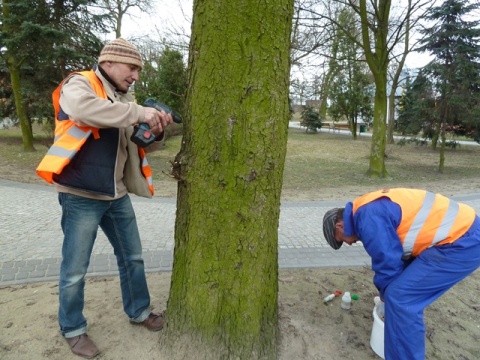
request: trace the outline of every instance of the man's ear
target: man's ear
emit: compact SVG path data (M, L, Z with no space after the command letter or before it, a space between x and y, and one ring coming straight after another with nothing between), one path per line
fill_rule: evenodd
M335 225L336 230L337 229L342 229L342 231L344 227L344 223L343 220L338 221Z

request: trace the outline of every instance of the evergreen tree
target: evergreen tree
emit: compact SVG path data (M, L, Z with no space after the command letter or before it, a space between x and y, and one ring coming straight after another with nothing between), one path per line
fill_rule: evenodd
M10 0L3 1L0 16L1 29L0 34L0 42L4 48L1 54L10 74L10 84L15 102L15 114L7 114L18 118L22 129L25 150L33 150L31 123L32 119L52 119L51 93L61 80L71 71L90 68L95 61L101 48L102 44L96 34L107 31L104 26L104 22L107 15L96 15L91 12L89 5L94 4L96 0L66 0L62 1L48 0Z
M477 113L480 99L480 48L479 43L480 35L479 20L467 20L474 10L478 9L480 5L476 2L472 3L467 0L446 0L440 6L431 8L426 18L434 22L433 26L423 31L425 36L422 42L421 51L428 51L435 57L424 69L432 78L438 95L435 110L439 122L434 126L433 142L435 146L437 136L441 139L439 171L443 173L446 141L445 135L447 130L459 126L468 127L472 136L478 135L480 127L480 120Z
M423 130L426 137L431 134L431 130L436 122L435 119L435 95L432 82L426 75L424 71L420 71L415 79L411 84L407 77L406 90L399 105L399 112L397 126L397 130L404 135L417 135Z
M318 129L322 127L322 122L320 117L320 113L313 108L309 106L305 106L301 114L301 125L306 127L306 132L317 132L317 128Z

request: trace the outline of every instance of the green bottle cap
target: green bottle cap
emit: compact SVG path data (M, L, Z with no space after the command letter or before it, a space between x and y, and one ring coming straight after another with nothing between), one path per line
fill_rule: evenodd
M352 294L351 299L354 300L358 300L359 298L360 297L356 294Z

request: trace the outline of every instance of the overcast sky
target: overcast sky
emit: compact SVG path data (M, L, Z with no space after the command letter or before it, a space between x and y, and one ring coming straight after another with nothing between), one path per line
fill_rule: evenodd
M122 36L126 38L136 37L149 34L157 34L156 27L160 32L165 28L181 28L190 33L190 23L192 16L192 12L193 0L153 0L155 5L150 15L142 14L138 11L134 11L131 16L126 16L123 21ZM432 59L426 54L409 53L406 62L406 66L410 68L420 68L427 64ZM115 38L115 33L111 33L107 35L105 40L110 40Z

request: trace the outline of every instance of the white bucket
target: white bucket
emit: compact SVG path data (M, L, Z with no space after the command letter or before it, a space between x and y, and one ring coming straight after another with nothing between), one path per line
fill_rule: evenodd
M380 302L376 304L373 310L373 318L374 318L372 330L371 335L370 345L373 351L380 357L384 360L384 322L382 319L384 316L384 302Z

